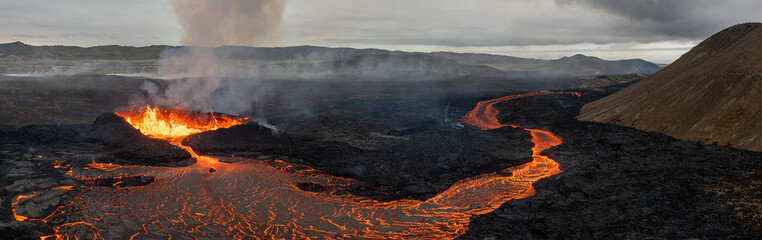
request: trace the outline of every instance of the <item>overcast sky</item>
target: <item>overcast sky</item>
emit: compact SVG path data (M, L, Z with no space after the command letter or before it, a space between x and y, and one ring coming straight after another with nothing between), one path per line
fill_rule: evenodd
M762 21L762 0L674 0L670 1L648 0L515 0L287 0L284 16L276 39L270 46L314 45L338 47L375 48L415 51L436 51L479 52L538 58L556 58L580 53L610 59L641 58L658 63L669 63L711 34L737 23ZM140 46L158 44L179 45L183 30L176 21L170 0L0 0L0 42L20 41L35 45L68 45L89 46L114 44Z

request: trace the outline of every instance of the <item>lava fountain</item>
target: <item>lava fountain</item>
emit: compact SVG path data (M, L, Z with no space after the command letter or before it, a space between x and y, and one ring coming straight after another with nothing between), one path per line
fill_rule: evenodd
M558 163L540 153L544 150L562 143L561 138L548 131L533 129L525 129L531 132L533 147L533 161L498 172L480 175L459 181L442 193L426 201L406 200L383 202L357 196L303 191L295 186L298 182L307 181L338 187L350 180L334 177L312 169L286 171L258 160L239 161L235 163L224 163L225 158L204 157L215 164L216 172L210 173L202 160L192 166L179 168L157 167L121 167L128 170L155 176L156 181L146 186L125 188L89 187L78 192L73 202L56 210L48 219L64 219L54 230L58 239L113 238L148 239L277 239L290 238L365 239L452 239L465 233L471 216L493 211L507 201L531 196L535 193L532 184L538 180L561 172ZM144 111L120 114L145 134L179 143L188 132L205 131L192 121L178 121L171 112L147 107ZM498 110L492 105L500 102L527 96L576 93L537 92L510 96L481 102L463 118L463 122L488 130L506 126L497 121ZM232 117L218 118L213 115L202 123L210 129L234 125L244 120ZM297 166L280 161L284 166Z
M215 130L221 128L227 128L246 123L247 118L240 118L225 114L214 113L202 114L182 110L172 109L163 109L148 106L138 110L131 110L115 113L124 118L127 122L147 136L154 138L162 139L174 142L190 135L206 131Z

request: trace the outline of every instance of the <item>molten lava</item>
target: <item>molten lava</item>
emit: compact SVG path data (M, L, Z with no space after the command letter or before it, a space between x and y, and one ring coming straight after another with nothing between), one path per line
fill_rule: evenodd
M184 138L186 136L206 131L215 130L221 128L226 128L246 123L247 118L240 118L228 115L211 113L207 114L200 114L183 110L169 109L161 109L154 107L147 106L139 110L132 110L115 113L120 116L146 136L173 141Z
M495 129L507 126L518 128L520 126L512 125L505 125L500 123L497 118L498 112L494 105L501 102L532 96L551 95L561 95L566 94L579 97L582 95L577 92L561 92L540 91L536 92L530 92L521 94L511 95L495 99L479 102L476 107L465 115L462 119L464 123L478 127L484 130L488 130Z
M300 164L296 171L285 171L261 161L251 160L246 162L222 163L217 157L197 156L214 163L215 173L209 173L210 166L201 161L193 166L178 168L125 166L117 170L133 174L144 173L156 177L156 182L145 186L130 188L114 188L92 187L86 191L79 191L73 202L61 207L43 221L56 219L64 222L54 229L56 234L42 238L71 239L109 239L116 238L147 239L214 239L221 238L246 239L453 239L466 232L471 216L494 211L507 201L534 195L533 183L543 178L560 173L559 164L540 152L562 143L561 138L546 130L524 129L531 132L533 161L506 169L499 173L488 173L461 180L442 193L425 201L405 200L382 202L357 196L303 191L295 186L301 182L314 182L327 186L344 186L347 180L325 174ZM119 113L146 135L170 138L178 145L178 139L191 133L239 124L245 120L213 114L206 120L199 120L190 113L173 110L161 110L148 107L142 112ZM504 125L497 120L498 110L493 106L500 102L528 96L559 94L579 95L577 93L535 92L510 96L481 102L463 118L463 122L486 130L515 125ZM13 214L17 221L28 220L23 216ZM93 166L99 169L112 170L112 166ZM32 196L24 195L18 197L14 209L18 201ZM192 149L184 147L193 154Z

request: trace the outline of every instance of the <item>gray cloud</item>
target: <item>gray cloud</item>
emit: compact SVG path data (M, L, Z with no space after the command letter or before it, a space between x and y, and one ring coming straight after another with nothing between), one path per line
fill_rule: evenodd
M665 39L673 40L686 39L702 39L716 32L733 24L751 21L761 21L759 13L762 8L762 2L754 0L715 1L707 0L557 0L557 3L570 5L574 4L588 6L593 9L604 10L614 15L618 15L628 19L632 22L622 26L623 34L628 34L644 41L649 41L641 36L655 35Z
M697 0L670 0L666 1L654 0L558 0L558 2L576 4L585 3L595 7L606 9L618 14L626 16L634 20L642 21L648 19L658 22L670 22L676 20L686 11L691 11L698 3L705 4L705 1Z
M170 3L166 1L146 0L121 1L115 0L42 0L28 1L0 0L0 42L7 42L19 40L29 44L40 45L69 45L86 46L120 44L127 45L177 44L181 30L174 19ZM17 35L37 36L44 35L49 38L32 38L22 37ZM159 40L139 39L147 36L160 36Z
M15 34L14 36L22 38L38 38L38 39L40 38L45 39L43 38L48 38L48 36L44 35L35 35L19 34Z
M705 0L676 0L670 1L648 0L546 0L526 1L494 0L472 1L437 1L427 0L411 1L387 0L380 4L374 1L354 0L335 0L315 5L302 0L292 0L287 8L292 14L286 16L285 32L297 33L301 40L336 45L357 43L366 44L436 45L461 47L472 46L512 46L589 43L602 44L630 42L687 41L701 40L722 29L741 22L762 20L758 14L762 9L762 1L746 0L713 1Z

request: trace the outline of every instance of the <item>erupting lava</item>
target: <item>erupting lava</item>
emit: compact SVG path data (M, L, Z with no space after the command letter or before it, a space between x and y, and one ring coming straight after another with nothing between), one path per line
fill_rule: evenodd
M212 113L206 114L200 114L183 110L151 108L149 105L139 110L132 110L115 113L120 116L146 136L173 141L192 134L224 128L246 123L247 118L239 118L229 115Z
M310 239L314 238L335 239L452 239L465 233L471 216L493 211L507 201L532 196L535 192L532 184L538 180L561 172L557 163L540 152L562 143L561 138L547 131L534 129L524 129L531 132L533 147L533 161L506 169L499 173L484 174L459 181L442 193L426 201L406 200L383 202L356 196L304 191L296 187L297 183L306 181L331 186L344 186L348 180L328 175L306 167L273 160L285 166L285 170L257 160L229 163L218 162L218 158L199 156L207 159L192 166L179 168L145 167L125 167L113 170L156 176L156 182L141 187L123 188L92 187L79 192L72 203L61 207L47 219L64 219L52 237L63 239L99 238L162 239ZM119 113L147 135L172 139L175 143L190 132L234 125L244 120L230 117L221 118L217 115L200 122L191 121L170 111L147 108L144 113ZM492 106L499 102L528 96L577 93L536 92L509 96L481 102L463 118L464 122L487 130L505 126L520 127L500 124L497 119L498 110ZM206 161L214 163L215 173L210 173ZM17 220L26 220L23 216L15 215ZM24 195L20 199L31 197Z

